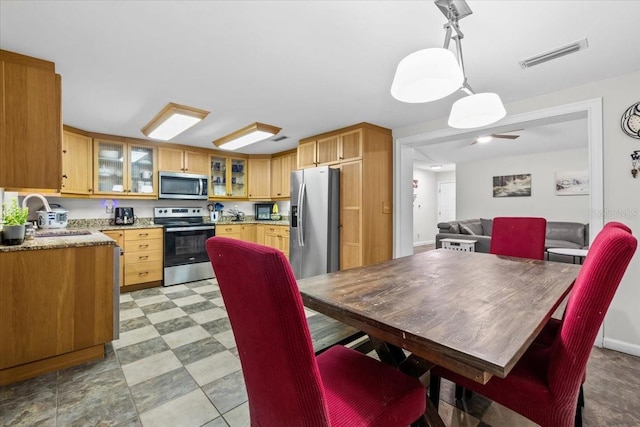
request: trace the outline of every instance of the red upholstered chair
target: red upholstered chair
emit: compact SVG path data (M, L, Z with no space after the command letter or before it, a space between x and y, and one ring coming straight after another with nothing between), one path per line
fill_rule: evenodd
M432 392L438 389L437 378L444 377L473 390L515 411L541 425L551 427L560 426L581 425L579 407L576 403L589 356L600 325L637 246L637 240L627 231L617 227L606 227L599 233L590 249L572 290L561 326L551 345L544 345L534 342L506 378L493 377L486 385L481 385L438 366L431 371L436 384L432 389L431 399L437 402L438 396Z
M293 272L285 256L276 249L224 237L212 237L205 244L218 282L235 338L247 390L251 426L406 426L418 420L423 422L426 405L426 391L420 382L379 361L342 346L335 346L315 357L301 298Z
M551 318L544 327L543 329L535 340L536 344L551 346L561 328L564 317L564 313L562 319ZM624 224L615 221L605 224L603 228L606 229L610 227L621 229L631 234L632 230ZM581 384L579 395L578 404L580 407L584 407L584 392ZM586 374L582 380L582 385L586 379Z
M493 219L493 224L491 236L490 253L500 255L544 260L545 239L546 233L546 221L544 218L522 217L497 217Z

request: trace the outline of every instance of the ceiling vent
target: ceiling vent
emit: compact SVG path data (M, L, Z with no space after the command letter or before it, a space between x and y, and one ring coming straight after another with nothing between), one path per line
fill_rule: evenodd
M519 62L521 68L525 69L559 58L566 55L574 53L587 48L588 46L588 40L585 38L578 41L568 44L547 52L530 57Z
M288 138L288 136L279 136L277 137L273 138L270 140L276 142L281 141Z

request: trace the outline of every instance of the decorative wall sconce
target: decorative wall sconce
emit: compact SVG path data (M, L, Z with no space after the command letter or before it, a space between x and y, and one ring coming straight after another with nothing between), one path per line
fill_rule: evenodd
M640 165L639 167L638 162L640 159L640 150L636 150L631 154L632 164L632 166L631 173L634 179L640 171Z

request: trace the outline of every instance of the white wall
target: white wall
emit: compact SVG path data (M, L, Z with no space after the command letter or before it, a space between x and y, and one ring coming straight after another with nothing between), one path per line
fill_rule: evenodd
M581 149L514 157L500 158L456 164L456 215L457 219L484 218L492 218L498 216L536 216L543 217L550 221L571 221L589 223L589 195L563 196L555 196L555 172L566 171L588 170L588 149ZM492 190L493 176L531 174L531 197L504 197L494 198Z
M602 160L604 180L604 212L591 212L592 216L604 217L605 223L614 220L627 224L636 236L640 236L640 179L635 179L630 175L631 164L630 154L639 148L638 141L625 135L620 128L620 117L629 106L638 101L640 90L640 71L629 74L591 83L507 104L508 115L521 114L602 97L602 125L604 151ZM604 346L640 356L640 312L637 308L640 301L640 251L636 253L629 266L605 319L604 330ZM394 139L447 129L446 117L436 120L405 128L393 129ZM395 154L399 162L404 161L403 150L396 146ZM403 176L399 170L395 178L402 183ZM405 205L403 196L397 210L401 211ZM393 228L398 233L403 233L401 225ZM404 244L404 239L398 238L399 245ZM397 215L402 218L403 213Z

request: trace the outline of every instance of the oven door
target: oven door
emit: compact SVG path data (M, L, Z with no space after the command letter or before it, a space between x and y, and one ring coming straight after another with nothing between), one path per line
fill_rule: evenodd
M209 262L205 244L206 240L215 235L215 226L209 225L200 225L196 226L181 226L175 227L165 226L164 263L164 267L168 267L205 262Z

